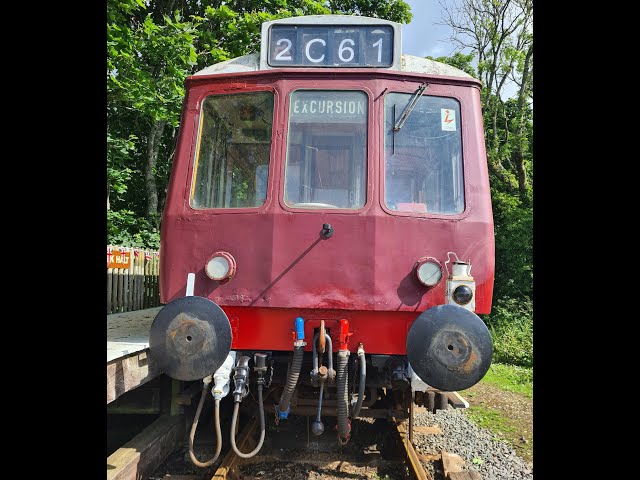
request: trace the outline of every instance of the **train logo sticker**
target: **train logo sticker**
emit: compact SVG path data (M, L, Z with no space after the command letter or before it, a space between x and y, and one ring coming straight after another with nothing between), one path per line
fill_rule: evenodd
M107 268L129 268L130 262L131 253L122 251L119 249L107 249Z
M451 109L441 109L441 127L442 131L456 131L455 110Z

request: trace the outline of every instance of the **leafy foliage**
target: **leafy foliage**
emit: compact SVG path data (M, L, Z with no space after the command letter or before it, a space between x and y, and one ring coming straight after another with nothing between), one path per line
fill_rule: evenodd
M149 180L147 172L152 176L157 190L163 190L167 183L169 159L149 168L150 134L159 124L177 128L184 91L184 80L196 63L197 57L194 44L197 23L183 21L178 13L172 16L164 15L160 21L155 21L150 13L142 18L141 13L146 10L145 1L113 0L107 4L107 58L108 126L107 130L108 206L108 242L130 246L158 247L158 215L154 212L145 214L147 203L146 188ZM165 157L173 140L165 136L157 141L157 150Z
M159 230L154 221L150 221L145 218L139 218L133 211L127 210L117 210L119 211L107 210L108 243L114 245L159 249L160 243L160 237Z
M532 297L533 277L533 247L532 242L533 228L533 211L518 198L507 193L492 189L492 196L494 219L494 224L496 232L495 244L496 256L496 265L494 295L498 298L518 298L526 300Z
M122 138L114 137L109 133L107 133L107 170L108 186L110 193L113 192L115 200L123 200L123 193L126 193L128 186L128 182L131 178L133 170L127 166L132 162L132 155L135 150L135 141L138 138L131 134L128 138Z
M492 335L493 343L493 362L529 367L533 367L533 310L532 301L529 299L502 297L495 302L491 314L484 319Z

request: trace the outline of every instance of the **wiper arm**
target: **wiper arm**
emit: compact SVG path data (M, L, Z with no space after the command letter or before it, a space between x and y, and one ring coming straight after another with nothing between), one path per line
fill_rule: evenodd
M400 130L408 117L413 110L417 103L420 98L429 85L430 84L426 83L421 84L415 92L407 105L404 110L399 120L394 126L393 131L396 132Z

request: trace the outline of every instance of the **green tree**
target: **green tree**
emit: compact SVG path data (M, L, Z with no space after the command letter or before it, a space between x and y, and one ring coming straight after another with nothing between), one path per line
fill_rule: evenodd
M151 220L158 212L158 196L156 180L156 169L162 136L166 125L177 127L184 93L183 83L197 59L194 43L196 32L196 23L181 21L181 15L176 13L173 18L165 15L160 23L156 23L150 14L140 21L134 17L124 18L114 5L122 6L123 2L113 1L108 3L108 18L113 20L107 24L108 52L108 102L110 109L110 119L116 116L118 109L125 110L125 117L131 117L132 126L137 132L129 132L129 138L133 135L143 139L146 160L144 171L146 182L146 216ZM136 0L134 8L144 6L143 2ZM124 2L129 8L133 2Z
M527 161L529 157L526 128L533 110L526 108L532 98L533 36L532 30L533 12L532 0L459 0L448 4L440 3L444 16L442 23L452 29L451 42L462 50L470 50L477 61L477 77L483 82L482 97L485 120L485 130L489 169L508 191L517 190L523 201L527 201L528 194ZM510 80L518 86L517 100L519 109L514 118L508 118L503 97L504 88ZM512 122L515 127L500 128L499 122ZM514 164L515 170L504 167L507 160Z

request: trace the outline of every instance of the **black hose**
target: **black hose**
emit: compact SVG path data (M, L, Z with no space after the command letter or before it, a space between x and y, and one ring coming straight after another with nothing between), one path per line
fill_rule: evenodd
M284 413L289 411L290 405L290 400L297 383L302 366L304 349L304 345L294 346L294 349L292 363L278 406L278 411Z
M242 458L250 458L256 455L262 447L265 437L265 422L262 391L263 387L262 384L258 384L258 392L259 412L261 432L258 444L252 452L245 454L239 451L236 445L235 436L236 426L238 415L240 402L235 402L232 417L230 437L232 448L236 454Z
M348 360L349 350L341 350L338 352L337 367L337 417L339 442L344 445L348 442L350 431L349 418L349 406L347 385L348 381Z
M358 398L356 406L352 414L352 418L356 418L359 414L363 401L366 379L366 359L363 350L362 354L358 352L359 361L360 365L359 384L358 393Z
M196 459L193 449L194 440L198 422L208 389L208 383L203 388L201 398L196 411L189 437L189 454L192 462L197 466L203 468L208 467L214 463L218 458L221 452L222 444L219 410L220 404L220 400L215 398L215 415L216 437L217 446L215 454L213 458L203 463Z

